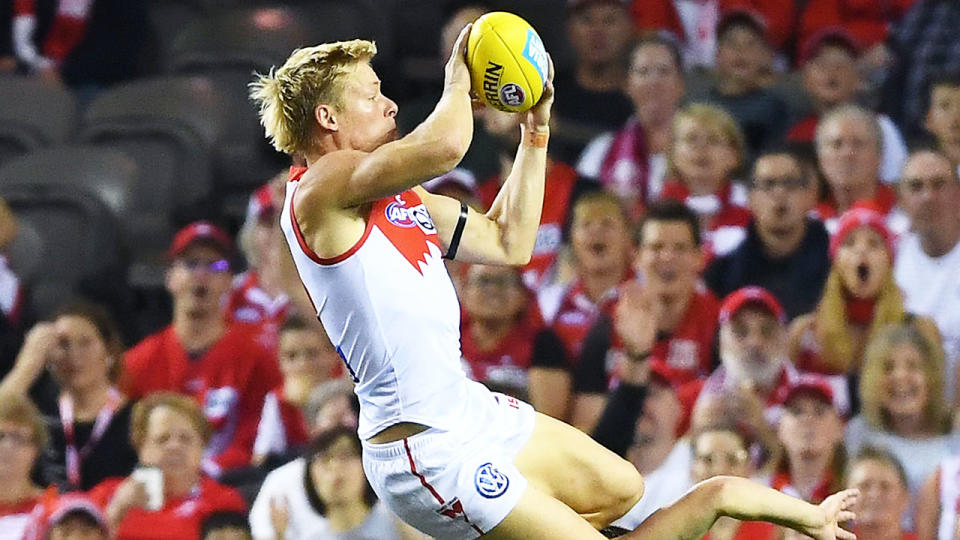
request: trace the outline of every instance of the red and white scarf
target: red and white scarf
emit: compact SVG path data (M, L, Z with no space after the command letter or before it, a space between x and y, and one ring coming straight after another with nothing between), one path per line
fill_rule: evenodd
M13 32L14 48L18 58L33 69L43 69L57 66L79 45L86 33L88 20L94 0L59 0L55 17L39 52L34 43L34 34L36 30L36 0L15 0L14 5Z

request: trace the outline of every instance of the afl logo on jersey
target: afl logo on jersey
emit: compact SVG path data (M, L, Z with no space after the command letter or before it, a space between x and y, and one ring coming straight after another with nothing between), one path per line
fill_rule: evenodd
M419 227L425 234L435 234L436 230L435 226L425 206L421 204L412 208L406 208L403 201L398 199L392 202L387 205L385 209L385 216L389 222L397 226L405 228Z
M477 490L480 495L486 498L496 498L502 495L509 487L509 478L498 470L492 463L489 462L482 465L476 470L475 477L475 485Z

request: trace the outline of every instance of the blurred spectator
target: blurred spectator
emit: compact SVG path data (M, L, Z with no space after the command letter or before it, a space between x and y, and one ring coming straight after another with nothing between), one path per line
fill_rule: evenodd
M868 342L886 325L911 320L936 342L936 348L940 351L939 334L933 321L924 317L916 317L905 310L901 293L893 279L892 267L893 251L893 237L880 214L866 208L856 208L847 212L840 218L836 233L831 237L830 252L833 262L823 295L814 313L797 318L791 326L791 344L793 360L799 369L831 374L847 374L851 379L852 389L856 389L856 376L863 361L863 354ZM860 409L854 404L853 412Z
M249 268L234 277L232 287L227 298L227 316L234 321L264 324L266 330L276 333L288 313L290 300L285 291L278 259L286 249L279 240L279 216L278 207L282 205L283 191L276 188L286 181L287 173L283 173L253 193L249 201L245 220L238 235L239 245Z
M792 381L798 376L787 359L785 315L777 300L767 291L758 287L746 287L731 294L724 299L719 311L719 355L722 363L707 379L697 401L696 407L732 411L737 425L759 443L765 455L758 457L757 465L772 463L779 448L775 427L780 419L784 394L788 392Z
M919 537L904 530L898 518L906 511L910 498L907 486L907 477L901 462L893 455L880 449L865 447L851 460L847 475L847 487L860 489L860 499L853 509L856 514L855 524L852 530L858 538L882 540L918 540ZM949 539L954 539L952 530Z
M114 385L123 348L117 327L107 312L100 306L75 300L62 306L56 311L52 322L40 322L30 331L12 372L0 382L0 390L24 396L42 372L49 368L60 389L57 405L48 421L50 444L41 461L41 475L46 483L58 485L61 490L88 490L108 477L128 475L137 463L136 453L130 444L129 431L132 406Z
M867 68L884 67L889 63L889 52L884 44L890 29L908 10L915 0L887 0L880 2L869 0L807 0L800 15L797 43L803 44L824 29L840 27L847 31L855 42L866 49L865 62Z
M315 437L319 434L338 426L357 428L359 416L359 402L355 394L352 381L347 378L340 378L322 383L312 392L308 403L307 412L308 425L311 437Z
M634 114L618 132L601 135L589 143L578 161L577 170L583 176L597 180L608 190L614 193L635 217L639 217L645 205L658 198L667 175L667 153L671 145L673 118L685 93L682 63L679 50L673 41L657 35L642 37L633 51L625 90L634 104Z
M704 96L692 95L691 100L710 102L728 112L736 121L745 138L745 156L741 161L748 161L767 146L780 141L787 129L787 106L778 96L765 88L773 84L772 65L772 51L767 36L766 22L755 12L742 10L731 10L723 15L717 25L716 61L714 82Z
M29 528L34 514L42 514L56 499L56 487L51 487L44 491L32 481L31 473L37 460L47 443L48 435L43 420L35 406L25 396L0 392L0 530L6 538L20 539Z
M933 78L929 86L929 101L924 122L924 126L935 138L940 151L949 158L950 162L960 170L960 72L943 74Z
M908 138L920 134L925 114L928 86L937 73L960 71L960 33L955 31L960 25L960 6L957 2L938 0L922 0L914 2L898 24L894 25L887 41L893 60L884 91L885 110L897 122Z
M854 104L844 104L823 115L817 126L815 140L819 164L829 188L829 195L817 206L816 215L823 220L831 234L835 231L838 217L856 204L867 205L884 216L888 227L896 234L906 231L910 223L896 207L896 194L892 189L880 182L880 163L883 147L883 135L876 116L871 112Z
M10 363L15 356L22 342L25 325L30 323L29 302L22 281L11 268L7 253L19 230L16 216L4 200L0 197L0 373L6 374L12 367Z
M690 471L692 454L689 443L683 436L688 428L691 405L701 385L699 380L688 383L675 390L668 379L663 364L653 364L645 360L627 360L620 383L611 393L593 434L594 439L609 449L629 460L644 477L644 496L626 515L616 521L616 525L633 530L655 511L676 501L692 486Z
M66 495L59 498L52 507L52 512L45 520L44 530L37 540L108 540L112 538L106 518L102 511L93 503L83 496L71 495Z
M599 312L616 297L618 286L631 276L630 264L633 258L632 224L616 197L607 191L594 191L579 198L573 208L571 231L571 251L574 277L572 283L542 288L538 297L541 311L555 333L563 342L564 354L555 356L552 363L535 363L530 370L530 401L538 411L564 420L568 418L571 400L572 374L580 357L583 341Z
M843 28L827 28L810 37L802 46L799 62L802 68L803 87L813 106L813 113L794 125L787 134L787 140L807 143L814 141L819 118L838 106L855 102L863 84L856 64L862 53L854 38ZM888 116L879 113L876 117L882 136L882 151L880 169L880 179L887 183L896 182L907 153L907 149L899 130Z
M530 262L522 268L523 281L526 286L535 291L555 281L557 272L556 264L570 220L570 215L573 204L582 193L595 189L593 183L580 178L575 170L565 163L548 158L544 191L544 202L536 240ZM480 183L477 188L477 194L484 211L492 206L502 184L510 173L520 136L518 115L500 111L490 107L485 107L482 116L487 131L497 139L500 170L498 174Z
M246 512L246 504L238 492L203 475L201 465L204 449L212 435L212 430L203 413L191 398L168 392L159 392L147 396L135 406L132 418L131 437L138 454L140 467L160 469L162 498L159 509L149 509L151 498L147 483L132 475L125 478L112 478L103 482L90 491L89 496L103 508L117 540L185 540L199 538L202 524L210 514L221 510Z
M693 452L692 474L694 482L700 482L709 478L722 475L750 478L754 472L751 466L748 449L750 445L746 436L735 427L719 425L705 428L695 433L691 438L691 445ZM704 536L702 540L771 540L780 537L776 525L764 522L742 522L729 517L720 517L712 526L708 535Z
M915 529L919 540L955 540L960 529L960 481L960 454L954 452L942 460L933 474L926 479L917 496ZM906 486L906 479L904 474L903 486Z
M639 228L639 245L635 265L638 279L625 282L611 315L600 315L586 338L574 376L573 425L590 432L605 405L606 391L617 383L618 373L629 359L651 358L649 362L663 364L668 378L675 385L706 377L711 370L713 362L712 350L717 324L719 303L713 294L697 285L703 262L698 217L687 207L674 201L660 201L650 206Z
M698 216L706 246L704 252L720 255L726 254L742 240L750 220L750 213L744 206L747 198L743 188L733 183L733 176L744 163L745 145L743 136L734 119L724 111L710 105L694 104L684 108L674 116L672 146L670 152L670 176L661 193L661 197L683 202Z
M247 517L244 513L234 512L217 512L210 515L203 523L201 533L201 540L252 540L251 532Z
M254 539L260 540L333 540L355 538L367 538L381 540L401 540L420 536L392 514L386 506L378 501L376 495L366 479L361 459L361 445L353 430L345 427L338 427L318 436L312 443L306 455L275 470L268 475L251 509L249 517Z
M815 166L805 153L795 148L781 148L762 153L755 162L749 184L748 205L753 217L742 242L729 253L713 260L704 273L705 282L716 295L724 297L736 290L749 285L761 286L771 292L783 306L788 320L813 310L820 297L829 269L828 247L829 237L822 223L807 216L815 206L817 185Z
M221 469L250 465L257 426L267 392L281 384L273 341L259 326L227 321L223 300L231 285L230 258L233 253L230 238L225 232L207 222L195 222L176 233L168 253L170 264L166 274L166 286L173 298L173 321L167 328L144 339L124 356L125 389L133 399L158 390L176 391L193 396L214 428L204 465L208 473L218 475Z
M945 155L935 151L921 150L912 154L906 163L899 185L899 201L906 214L910 217L912 229L900 239L893 274L904 296L904 305L909 312L930 317L935 321L942 334L945 357L944 387L947 404L954 404L956 400L958 369L960 359L960 289L957 285L957 277L960 273L960 183L957 176L957 170Z
M633 112L630 100L624 92L627 70L628 53L634 33L629 14L629 0L568 0L566 33L575 57L575 64L571 69L558 71L555 78L556 100L553 107L551 153L555 158L568 163L574 163L587 143L601 133L618 129Z
M307 424L304 414L312 392L325 381L340 375L342 371L339 356L320 324L297 316L292 316L286 320L280 330L278 355L280 370L283 376L282 384L268 393L265 398L253 451L253 463L259 465L268 454L282 455L300 447L308 441Z
M857 454L864 446L873 446L887 450L901 462L906 470L908 490L915 497L922 484L934 471L942 459L958 450L958 437L950 432L949 413L942 400L943 357L938 345L917 328L916 323L905 323L888 327L871 339L866 354L860 382L860 393L863 405L861 414L848 422L846 430L846 448L850 454ZM905 517L905 523L910 526L913 514L911 510Z
M563 365L565 356L562 343L552 332L543 329L543 322L533 296L523 285L518 269L511 267L474 264L467 268L462 292L461 349L465 371L470 378L483 383L493 390L526 400L528 391L528 371L532 365Z
M778 438L784 450L771 482L771 487L817 505L831 494L843 488L844 468L846 461L843 445L844 425L842 413L838 410L833 388L827 378L814 374L804 374L792 381L786 394L778 431Z
M631 11L636 25L641 30L664 31L672 33L682 44L687 67L712 66L715 52L717 22L720 14L737 9L754 11L768 24L768 38L775 49L782 50L787 44L793 34L796 11L794 0L633 0Z
M146 0L19 0L14 3L13 37L14 48L19 61L30 73L55 80L61 80L85 94L111 84L130 79L144 72L145 49L150 31Z

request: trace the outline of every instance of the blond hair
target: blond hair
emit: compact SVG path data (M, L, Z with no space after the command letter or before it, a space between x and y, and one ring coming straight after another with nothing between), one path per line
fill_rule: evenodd
M693 103L679 110L673 117L672 130L674 134L673 146L676 146L676 134L681 121L688 119L694 121L697 125L717 129L721 132L726 143L734 149L737 157L737 162L734 168L734 172L743 165L746 148L746 142L742 131L737 122L729 113L715 106L703 103ZM672 157L669 164L672 172L676 177L676 169L672 166ZM674 150L672 147L670 154L672 155Z
M301 154L310 149L314 138L314 108L320 104L328 104L340 109L343 76L353 71L358 63L368 61L377 53L376 44L365 40L352 40L324 44L295 50L280 68L271 69L268 75L257 75L257 79L249 85L251 98L258 104L260 119L268 137L276 149L287 154Z
M166 408L187 418L196 430L205 447L209 442L212 435L212 428L196 401L191 397L173 392L159 391L150 394L135 404L133 409L131 419L130 436L133 447L139 451L145 442L147 437L149 420L152 412L159 408Z
M944 351L935 336L931 336L914 322L887 325L871 338L867 347L859 385L859 389L862 401L862 413L869 425L876 429L889 430L891 426L882 406L884 389L883 381L886 369L885 365L893 350L898 346L904 344L910 345L919 352L923 360L922 368L927 385L927 393L928 397L924 412L924 426L931 431L940 434L946 433L949 426L949 414L944 402L942 381L944 376Z
M0 421L7 422L27 427L31 430L33 443L37 449L44 449L48 443L49 436L46 424L39 410L27 396L4 392L0 394Z

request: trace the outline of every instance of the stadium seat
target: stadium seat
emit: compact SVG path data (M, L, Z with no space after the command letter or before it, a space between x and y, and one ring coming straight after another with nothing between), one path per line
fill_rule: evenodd
M6 200L21 224L21 231L11 250L11 263L21 276L31 294L32 309L40 317L48 315L53 308L77 292L85 280L93 280L96 276L110 275L123 265L124 258L116 220L109 208L93 195L77 187L59 183L41 184L14 183L0 185L0 195Z
M75 128L77 113L75 99L68 89L39 79L16 76L0 76L0 164L12 157L46 146L63 142L71 136Z

